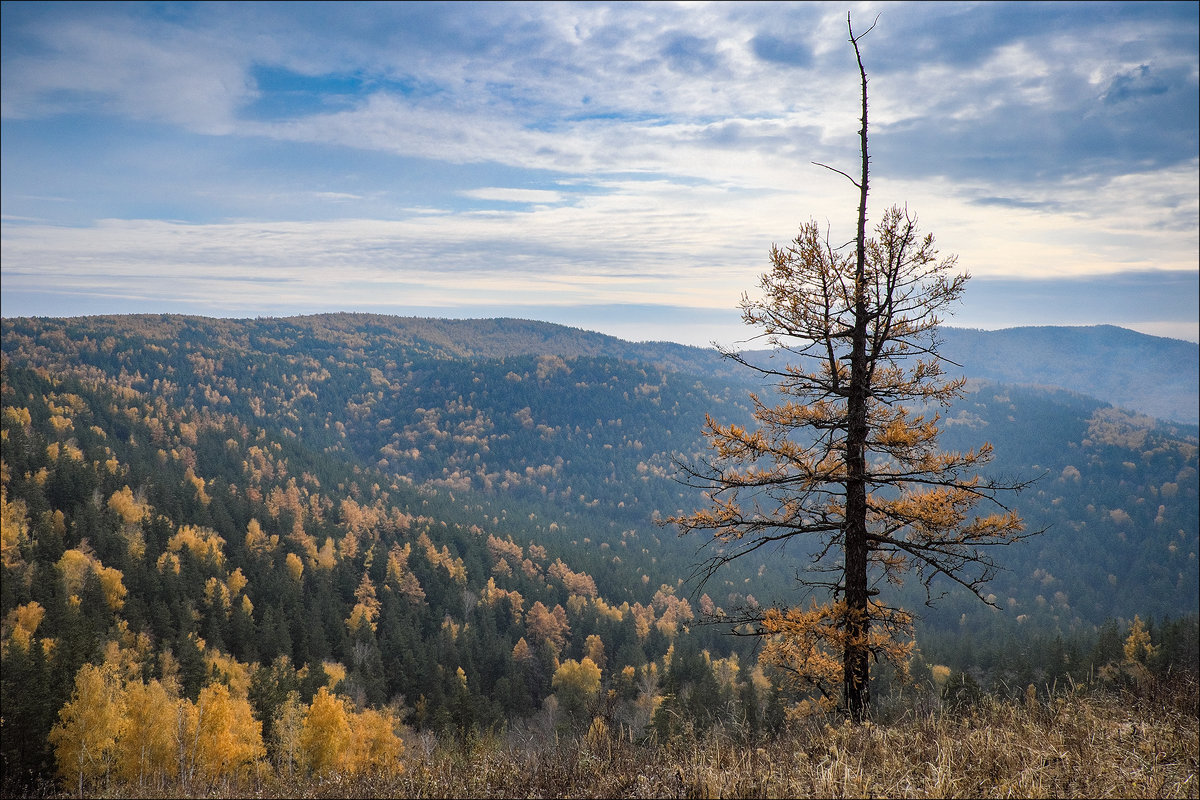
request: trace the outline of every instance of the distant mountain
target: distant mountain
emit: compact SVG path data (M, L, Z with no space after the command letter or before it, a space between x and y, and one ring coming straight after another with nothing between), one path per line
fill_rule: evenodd
M1013 384L1062 388L1160 419L1200 424L1200 344L1148 335L1111 325L1086 327L1022 327L991 331L944 327L942 356L961 367L965 376ZM348 314L331 314L296 319L333 331L351 328L443 358L502 358L514 356L555 354L564 358L606 357L652 364L668 371L737 380L753 378L741 366L723 359L714 350L663 342L631 342L586 330L544 322L513 319L480 319L464 320ZM753 359L764 359L770 351L748 351Z
M1162 419L1190 423L1200 422L1200 344L1148 335L1115 326L1104 325L1087 327L1023 327L992 331L945 328L942 356L962 365L968 377L984 378L1006 383L1061 387L1100 399L1114 405Z
M1195 424L1200 422L1200 344L1148 335L1122 328L1105 325L1086 327L1022 327L992 331L943 327L940 355L951 363L946 372L1011 384L1062 388L1160 419ZM761 363L770 356L770 351L751 351L746 354L753 363Z
M1086 327L1022 327L992 331L944 327L942 356L961 367L965 376L1014 384L1063 388L1160 419L1200 424L1200 344L1148 335L1111 325ZM362 329L425 348L430 353L452 358L501 358L518 355L599 356L650 363L665 370L729 379L751 379L742 367L721 358L714 350L663 342L631 342L586 330L537 321L510 319L461 320L337 314L308 318L332 328L367 325ZM765 358L769 351L750 351L755 358Z

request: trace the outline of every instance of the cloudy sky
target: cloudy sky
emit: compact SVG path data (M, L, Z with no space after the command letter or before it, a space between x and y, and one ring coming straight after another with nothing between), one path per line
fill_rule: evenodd
M427 316L513 316L565 323L630 338L729 343L748 337L735 308L767 266L767 250L813 218L840 240L852 238L857 198L849 182L812 161L857 170L857 73L846 31L847 10L860 31L878 22L862 43L871 88L872 212L904 202L973 277L953 325L968 327L1108 323L1193 341L1200 336L1200 165L1198 154L1198 3L376 3L3 3L2 13L2 312L4 316L155 312L247 317L347 310Z

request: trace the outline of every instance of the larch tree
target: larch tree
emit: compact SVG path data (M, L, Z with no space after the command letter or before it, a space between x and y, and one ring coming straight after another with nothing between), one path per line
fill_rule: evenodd
M771 268L760 277L761 299L742 298L742 317L775 352L770 362L757 362L726 348L723 355L762 374L775 387L775 405L753 394L755 426L723 425L709 415L704 431L710 455L680 466L680 481L704 490L710 503L699 510L668 518L684 533L703 533L713 554L698 567L702 581L733 560L790 542L804 543L812 563L797 579L807 593L827 592L825 603L787 609L750 607L724 619L741 623L735 630L766 638L765 656L811 694L821 709L842 708L855 720L869 712L869 660L882 657L903 667L911 647L911 615L878 600L881 580L899 584L906 573L916 572L932 602L932 580L942 575L985 600L980 590L998 568L988 546L1010 544L1026 536L1021 518L1000 501L1005 492L1025 485L992 481L975 472L992 457L990 444L965 452L941 452L937 446L939 409L959 397L966 379L948 379L938 352L940 314L961 295L969 275L955 273L956 257L939 257L931 235L922 235L907 208L889 208L868 238L867 204L869 180L867 76L857 36L846 18L861 80L860 176L818 164L847 178L858 190L857 236L839 248L810 221L788 245L771 247ZM974 512L981 500L992 506L987 515Z

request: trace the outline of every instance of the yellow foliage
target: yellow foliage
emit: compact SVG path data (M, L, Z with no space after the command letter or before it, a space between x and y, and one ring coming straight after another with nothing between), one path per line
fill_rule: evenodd
M230 691L234 697L241 698L247 697L251 680L251 666L238 660L231 655L215 648L204 648L204 659L206 667L210 674L220 676L221 682L228 686Z
M551 576L560 580L569 593L590 598L596 597L598 592L593 578L585 573L578 573L573 571L559 558L546 570Z
M205 490L206 483L204 479L196 475L191 467L188 467L185 474L185 480L193 486L197 494L197 498L203 505L207 506L211 501Z
M10 637L24 651L28 652L32 638L45 613L45 609L36 600L17 607L4 619L4 626L6 630L11 630Z
M951 670L948 666L942 665L931 665L932 678L936 686L941 687L945 685L951 674Z
M438 551L426 533L422 532L418 539L418 544L422 546L430 563L446 569L451 578L461 585L465 585L467 577L464 563L461 558L453 557L445 545Z
M315 567L331 571L336 565L336 546L331 536L327 537L324 544L317 554L315 561Z
M120 516L125 523L132 525L139 523L147 516L148 508L137 501L128 485L126 485L119 491L113 493L110 497L107 504L109 508Z
M407 543L401 548L398 543L389 550L387 566L387 581L394 589L414 602L419 602L425 598L425 593L418 580L408 567L408 559L411 553L411 543Z
M376 630L376 622L381 604L376 597L375 587L365 571L355 595L358 602L353 609L347 623L351 631L359 631L367 626L372 631Z
M487 541L487 547L494 560L498 562L503 561L520 564L524 556L522 547L509 539L501 539L493 535L489 534Z
M639 603L636 603L630 607L630 612L634 619L635 631L639 639L643 641L648 637L651 627L655 621L655 614L653 606L643 606Z
M63 553L56 565L63 577L64 583L69 594L76 594L80 591L91 568L91 562L87 555L78 549L69 549Z
M235 597L243 591L248 584L248 580L244 575L240 567L230 574L226 582L230 595Z
M565 610L561 605L556 605L553 610L548 609L541 601L536 601L526 615L526 629L531 638L538 642L548 642L556 651L560 651L570 633Z
M893 664L902 675L907 674L908 658L915 644L910 640L902 641L900 637L910 635L912 617L907 613L872 601L869 615L875 622L869 630L866 642L852 642L846 631L846 618L850 612L844 601L818 605L814 599L807 610L795 607L784 610L773 608L766 610L761 621L765 639L759 663L780 667L787 684L802 698L787 711L791 717L830 712L837 707L843 676L843 653L848 644L862 645L877 658L882 658Z
M346 667L340 663L331 661L324 661L322 665L328 678L328 686L332 688L337 686L340 682L344 680L347 674Z
M285 560L286 565L294 580L300 582L304 569L304 565L301 559L294 553L288 553Z
M54 748L59 773L67 787L75 788L82 797L86 780L100 777L108 772L115 744L125 712L123 695L116 672L111 666L99 667L85 663L75 676L75 687L70 700L58 711L59 721L51 730L47 740Z
M150 636L145 632L134 634L129 628L127 621L121 619L114 627L116 636L108 641L104 649L104 664L113 668L118 676L123 681L135 679L142 673L143 668L153 662L153 646Z
M1124 644L1124 653L1128 661L1144 664L1157 650L1157 647L1152 645L1149 633L1146 629L1139 616L1135 615L1130 632Z
M122 582L123 574L117 569L103 567L97 559L94 568L101 585L105 596L106 602L111 609L118 610L122 608L127 591Z
M279 543L279 535L273 535L268 538L257 519L252 518L247 527L247 533L245 539L245 547L256 556L262 556L273 552Z
M327 688L321 687L313 699L305 716L300 736L300 747L304 762L314 774L321 775L336 770L341 766L343 755L350 745L351 731L346 707L342 699L330 693Z
M605 649L604 644L600 636L594 634L588 636L585 641L584 650L584 655L602 670L606 663Z
M301 743L304 720L307 710L299 700L298 691L292 690L276 712L272 728L278 768L289 779L293 776L295 768L303 763L303 754Z
M85 553L79 549L66 550L56 565L61 573L69 595L77 596L82 589L89 572L94 572L101 585L107 605L114 610L122 609L127 591L122 582L123 575L118 569L105 567L92 553Z
M586 741L590 747L596 748L607 741L609 730L605 720L600 716L595 716L586 734Z
M168 569L176 575L180 574L181 565L177 554L168 551L161 554L157 562L157 568L160 573L165 573Z
M177 553L186 548L199 560L212 562L215 566L221 566L224 562L224 550L225 540L214 530L202 526L184 525L168 540L167 547L169 551Z
M205 598L210 605L219 605L227 614L230 609L231 605L230 593L227 586L215 577L211 577L207 579L205 586Z
M236 777L243 767L264 756L265 752L261 736L261 723L254 718L251 707L245 698L232 696L228 687L221 683L213 683L202 689L196 703L196 731L191 757L197 772L212 785L223 779Z
M29 532L26 505L24 501L20 500L9 502L7 495L7 487L0 487L0 559L4 567L12 569L25 564L21 548L29 545Z
M116 742L116 772L121 779L132 785L145 786L149 779L159 783L176 778L178 774L177 744L175 736L178 701L172 698L158 679L143 684L139 679L125 686L125 713L120 735Z
M595 696L599 691L601 680L601 670L589 657L585 657L580 661L566 659L559 666L552 679L552 687L557 691L575 691L586 697Z
M390 712L367 709L349 716L350 734L350 744L343 756L343 767L352 774L371 773L391 778L400 775L404 769L400 759L405 747L396 732L396 721Z
M3 415L5 419L23 427L29 428L32 424L31 414L28 408L18 408L6 405L3 409Z

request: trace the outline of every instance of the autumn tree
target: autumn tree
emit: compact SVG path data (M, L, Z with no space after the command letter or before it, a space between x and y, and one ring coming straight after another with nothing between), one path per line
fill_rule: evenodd
M724 425L710 416L704 429L711 455L680 466L681 481L704 490L711 503L697 512L670 517L682 533L706 534L712 554L699 569L702 580L733 560L790 542L805 543L813 563L798 579L808 593L828 591L828 602L805 611L751 608L725 618L748 624L739 629L789 646L775 648L778 666L819 691L828 706L840 704L856 720L869 711L869 659L883 657L903 664L907 653L902 640L911 637L911 616L877 600L881 580L899 584L905 573L916 572L932 601L931 582L941 575L977 594L998 568L986 548L1024 539L1022 520L999 501L1005 491L1022 487L981 478L976 472L993 454L988 443L967 452L938 451L939 409L959 396L965 380L946 378L938 351L940 314L961 295L969 275L955 274L956 258L939 256L932 235L922 235L907 208L889 208L868 238L868 119L867 78L857 36L847 20L861 81L860 177L827 167L847 178L858 190L857 232L854 241L835 247L814 221L806 224L788 245L770 249L771 268L760 277L761 299L742 298L742 317L776 353L769 362L752 363L748 357L726 349L724 355L764 375L777 391L777 405L753 394L755 426ZM974 511L981 500L993 506L985 516Z
M322 686L314 697L303 722L300 737L300 747L305 762L310 770L318 775L334 771L341 765L344 752L351 744L351 728L344 700Z
M119 678L114 667L107 665L100 667L86 663L76 675L74 691L69 702L59 711L59 721L51 731L48 740L55 750L59 773L68 786L77 785L79 796L83 797L85 781L100 778L109 772L117 738L120 733L124 712L123 696Z

